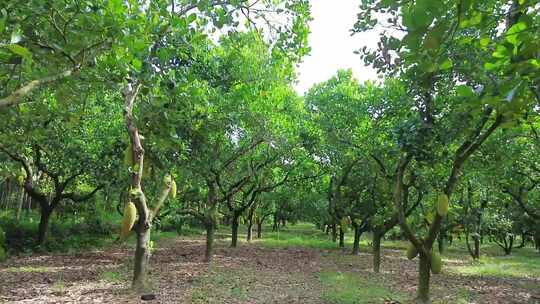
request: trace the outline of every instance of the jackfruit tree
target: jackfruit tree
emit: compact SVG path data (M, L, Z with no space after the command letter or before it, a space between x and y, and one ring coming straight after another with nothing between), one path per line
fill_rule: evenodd
M116 142L113 136L121 131L117 109L111 102L108 110L94 112L99 103L106 103L112 101L103 99L97 94L89 93L83 106L78 94L72 93L68 96L57 94L57 92L46 91L32 97L28 100L43 99L47 102L29 102L0 113L0 127L3 131L0 135L0 153L21 167L18 174L20 186L40 206L40 221L36 241L36 245L44 245L51 217L56 208L71 201L75 205L89 200L99 190L111 187L115 182L108 182L119 162L119 158L115 156ZM81 184L89 185L90 189L81 191ZM101 124L105 120L110 120L111 124ZM106 138L100 134L112 135ZM72 102L68 109L67 102ZM90 142L87 138L94 138Z
M354 29L358 32L368 31L381 24L396 29L395 33L405 30L406 35L398 35L385 31L381 33L378 48L374 50L362 49L360 53L364 60L385 75L395 75L404 80L409 95L415 102L414 114L407 122L409 126L407 133L402 133L401 154L394 168L394 202L399 212L400 225L407 237L419 251L419 283L417 293L417 303L429 303L429 288L432 246L437 237L443 218L439 213L435 214L425 237L418 237L405 220L405 211L403 204L405 181L412 164L431 163L445 164L447 172L441 179L438 194L447 196L450 203L461 172L467 161L497 129L520 118L538 102L538 66L535 60L535 53L538 48L537 18L535 19L534 1L448 1L441 2L425 1L393 1L365 0L360 5L362 12ZM452 157L436 158L436 150L441 150ZM380 12L390 16L385 20L375 18Z

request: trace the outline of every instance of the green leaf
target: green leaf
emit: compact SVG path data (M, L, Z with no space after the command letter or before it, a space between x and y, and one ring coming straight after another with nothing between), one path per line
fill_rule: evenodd
M11 52L24 58L28 60L30 60L32 56L32 53L27 49L17 44L10 44L12 45L8 45L7 47Z
M481 46L484 47L488 46L491 41L492 40L488 37L483 37L485 38L481 38L480 41L479 40Z
M460 28L466 28L475 26L481 23L482 21L482 17L483 17L482 13L476 12L470 17L470 18L462 20L459 25Z
M459 96L464 98L468 98L474 96L474 94L473 89L466 85L460 85L456 87L456 91Z
M510 57L510 52L507 48L502 45L498 45L495 52L491 55L495 58L503 58Z
M519 34L527 29L528 27L526 23L522 21L520 21L512 26L507 32L506 35L507 35L506 40L512 44L513 45L517 45L519 42Z
M135 70L137 71L141 71L142 66L142 62L139 59L135 58L132 61L132 65Z
M442 70L447 70L453 67L453 63L451 59L450 58L446 58L439 66L439 69Z
M500 66L499 65L498 63L487 62L484 64L484 68L489 71L491 71L496 69Z

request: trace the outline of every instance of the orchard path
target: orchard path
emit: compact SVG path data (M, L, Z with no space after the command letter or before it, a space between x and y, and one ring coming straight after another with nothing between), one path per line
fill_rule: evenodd
M213 263L203 263L204 238L177 238L161 239L151 259L152 289L157 298L153 301L140 301L140 294L133 294L128 287L131 265L132 248L125 245L79 253L36 255L25 257L15 257L0 265L0 303L226 303L292 303L321 304L328 303L324 296L327 291L318 276L322 272L351 273L401 294L405 299L413 296L416 284L416 263L403 258L403 254L400 250L384 249L381 274L372 274L371 269L371 254L363 252L357 256L352 256L338 250L327 250L303 248L270 248L255 244L241 243L239 248L229 248L223 239L218 242ZM540 303L540 277L506 279L486 277L469 277L449 272L433 277L434 303L456 303L456 297L466 295L467 303L507 304L512 303ZM389 296L367 303L399 303ZM465 261L449 261L456 265ZM400 303L408 303L402 299Z

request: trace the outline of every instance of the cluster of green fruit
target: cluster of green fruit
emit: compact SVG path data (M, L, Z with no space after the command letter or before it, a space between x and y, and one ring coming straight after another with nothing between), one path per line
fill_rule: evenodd
M122 240L126 238L133 227L137 218L137 208L133 202L129 201L126 205L124 209L123 217L120 232L120 239ZM164 183L170 183L171 187L169 194L171 198L176 198L177 191L177 187L176 183L170 175L166 175L164 179Z
M436 210L438 215L442 217L446 216L448 212L449 206L449 199L446 194L442 194L438 196L436 206ZM439 274L442 270L442 260L440 256L437 252L432 250L431 257L430 261L431 265L430 269L433 274ZM418 254L418 251L415 245L411 243L408 247L406 253L408 259L411 260L415 258Z
M440 274L442 270L442 260L440 256L436 251L432 250L431 257L430 261L431 265L430 269L433 274ZM407 257L410 260L414 259L418 254L418 251L416 247L412 244L410 244L406 251Z

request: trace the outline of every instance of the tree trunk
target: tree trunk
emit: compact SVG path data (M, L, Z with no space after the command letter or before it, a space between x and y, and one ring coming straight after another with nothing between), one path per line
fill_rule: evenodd
M521 240L520 245L519 245L515 248L524 248L526 244L527 237L526 233L522 233L521 236Z
M479 259L480 251L480 237L475 237L474 240L474 257L475 259Z
M437 239L439 253L442 254L444 253L444 236L440 233Z
M430 287L430 257L420 252L419 257L419 280L417 292L416 303L421 304L425 304L430 303L429 291Z
M212 223L206 223L206 245L205 258L205 262L210 262L212 258L213 250L214 237L215 229L215 225Z
M46 206L42 206L41 209L40 224L39 222L38 235L37 244L40 246L44 245L47 235L50 218L51 215L53 210L50 207Z
M360 237L361 233L360 232L359 225L353 225L354 229L354 237L352 253L354 255L358 255L359 253L359 245Z
M231 243L231 247L236 248L237 246L238 237L239 219L239 215L234 214L232 220L232 226Z
M339 246L340 248L344 248L345 246L344 241L344 237L345 233L343 229L340 226L339 233Z
M380 269L381 251L381 242L382 234L377 231L374 231L373 234L372 238L373 254L373 270L375 273L379 273Z
M536 232L534 236L534 239L535 247L538 251L539 255L540 253L540 232Z
M136 290L142 291L146 285L146 278L148 262L150 255L150 250L149 246L150 238L150 227L141 227L143 228L136 229L137 233L137 240L135 253L134 270L134 275L132 285L132 287Z
M332 242L336 242L337 240L337 230L335 222L334 225L333 223L331 228L332 236Z
M262 223L263 225L262 220L261 222L257 222L257 237L258 239L262 238Z
M511 255L512 249L513 247L514 237L512 236L509 237L509 242L507 247L506 247L504 251L505 251L505 255Z
M19 202L17 210L16 217L17 221L19 221L23 206L25 199L25 192L24 187L21 187L21 190Z
M247 242L251 242L252 240L253 227L253 223L251 219L249 219L248 224L247 230L247 234L246 238Z

